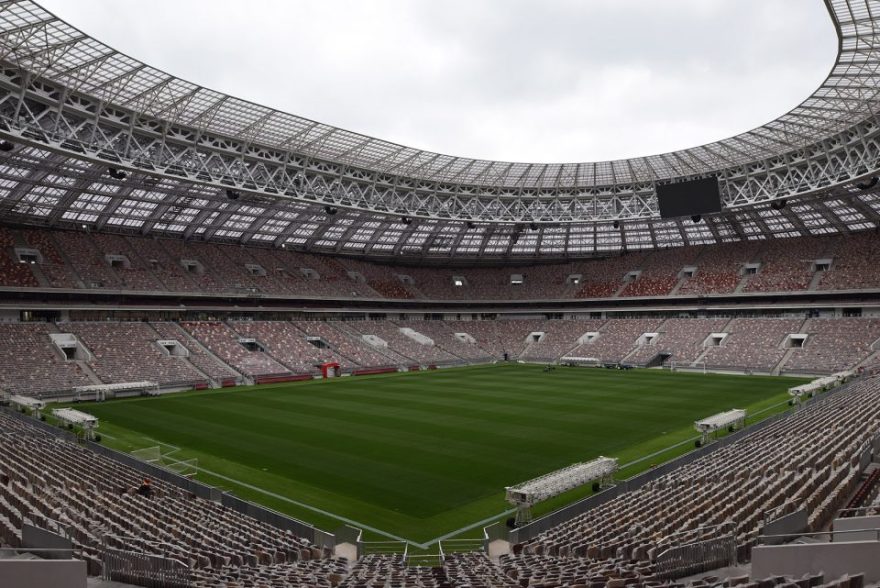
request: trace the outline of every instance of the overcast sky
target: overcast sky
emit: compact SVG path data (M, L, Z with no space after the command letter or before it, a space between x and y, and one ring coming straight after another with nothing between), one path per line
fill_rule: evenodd
M411 146L461 156L532 162L595 161L658 153L706 143L758 126L794 107L823 81L835 59L837 43L828 13L820 0L38 0L44 7L94 37L135 58L195 83L315 120Z

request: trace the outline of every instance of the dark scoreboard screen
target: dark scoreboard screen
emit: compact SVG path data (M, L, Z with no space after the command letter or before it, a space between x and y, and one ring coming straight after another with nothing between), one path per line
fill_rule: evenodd
M717 176L706 178L666 184L656 184L656 191L661 218L683 217L713 213L721 211L721 201Z

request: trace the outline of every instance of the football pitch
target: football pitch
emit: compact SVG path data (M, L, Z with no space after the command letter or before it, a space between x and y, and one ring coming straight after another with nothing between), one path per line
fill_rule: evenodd
M167 395L162 397L110 401L81 408L99 417L105 445L127 451L160 445L176 459L198 458L198 479L332 531L346 522L364 527L372 539L399 538L422 544L473 525L506 516L511 507L503 500L505 487L598 455L619 457L621 465L651 456L619 473L623 478L693 448L693 421L734 407L765 415L783 409L789 387L806 381L794 378L560 367L549 373L534 365L497 365L369 377L356 377ZM546 511L590 493L582 488L541 507Z

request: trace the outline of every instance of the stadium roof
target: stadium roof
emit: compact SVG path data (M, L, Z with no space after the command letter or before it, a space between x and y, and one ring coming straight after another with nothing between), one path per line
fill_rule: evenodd
M302 247L308 249L372 255L540 257L584 256L633 249L851 231L876 227L880 205L872 178L880 166L880 132L876 120L880 88L880 3L876 0L825 0L840 41L837 61L823 84L796 108L762 127L707 145L659 155L604 162L537 164L476 160L422 151L326 125L218 93L172 76L107 47L28 0L0 2L0 135L12 143L0 155L0 221L111 230ZM654 190L658 181L718 175L725 212L698 221L660 220Z

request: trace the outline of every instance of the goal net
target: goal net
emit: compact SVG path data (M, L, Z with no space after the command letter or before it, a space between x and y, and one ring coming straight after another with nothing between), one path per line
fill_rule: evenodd
M149 463L157 463L161 461L161 451L159 446L152 446L154 447L149 447L132 451L131 455L137 459Z
M178 452L176 448L163 454L160 446L153 446L132 451L131 455L141 461L162 467L179 475L189 478L195 477L198 471L198 458L184 459L177 459L172 455Z
M182 476L189 478L195 477L198 471L198 458L193 458L191 459L170 461L164 464L164 467Z

